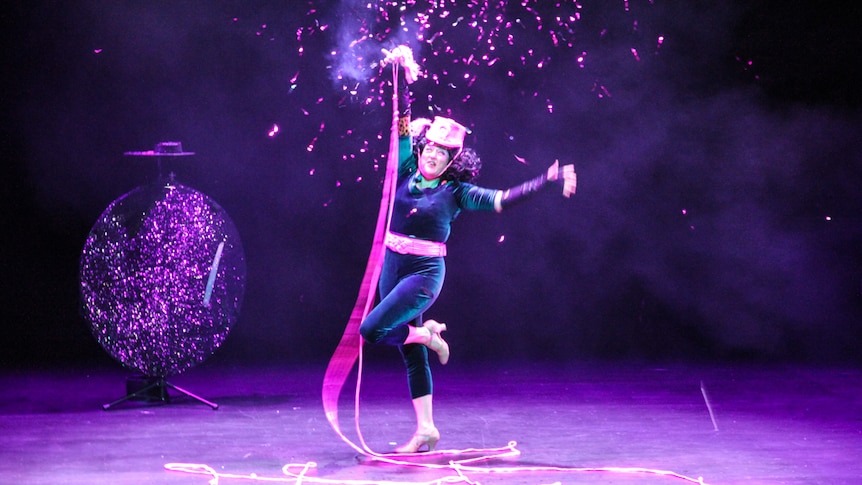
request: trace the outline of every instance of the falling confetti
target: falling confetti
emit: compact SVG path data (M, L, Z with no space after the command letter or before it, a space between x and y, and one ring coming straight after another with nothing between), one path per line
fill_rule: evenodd
M284 80L284 91L306 101L298 110L320 128L305 141L308 163L331 163L333 159L356 164L356 171L379 166L385 159L385 145L370 145L367 130L358 136L338 123L329 123L317 106L334 100L349 116L380 115L390 103L389 75L380 65L381 49L408 44L425 72L420 91L428 98L414 104L414 113L429 110L422 116L449 115L458 104L471 105L488 86L485 81L507 79L512 83L533 88L520 94L536 111L535 116L555 117L564 101L548 95L544 79L565 72L567 76L582 76L569 95L609 101L616 86L609 84L608 74L597 69L621 41L630 53L629 68L635 69L646 60L641 53L652 51L656 56L667 38L643 16L655 0L631 0L586 8L579 0L548 2L537 0L491 0L464 2L432 0L397 1L393 0L341 0L335 8L328 2L308 1L305 15L298 15L290 26L282 26L274 19L257 19L253 22L233 16L233 25L298 58L323 46L332 87L325 97L308 97L303 79L317 79L303 68L291 70ZM343 152L332 158L319 157L317 147L334 139ZM287 124L292 114L288 113L267 133L270 138L278 134L277 126ZM374 130L381 129L378 139L384 139L386 124L374 122ZM363 177L358 174L350 178L358 183ZM518 125L506 131L518 131Z

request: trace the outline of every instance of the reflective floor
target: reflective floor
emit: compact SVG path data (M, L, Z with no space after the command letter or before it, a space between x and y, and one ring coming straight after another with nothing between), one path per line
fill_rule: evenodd
M355 450L335 434L322 412L320 392L324 366L248 368L213 360L171 379L171 383L218 405L218 410L169 388L170 403L129 400L104 411L102 406L125 395L129 373L116 365L2 371L0 401L0 482L14 484L126 484L337 483L630 484L688 483L729 484L862 484L862 370L854 368L819 368L792 366L587 364L552 365L495 363L478 366L435 366L435 419L442 436L437 450L459 450L447 454L397 458L404 463L375 459ZM398 357L376 358L363 369L359 427L369 449L385 454L410 437L415 423ZM353 378L342 396L339 422L352 442L359 443L354 427ZM509 449L509 456L487 457L471 448ZM283 466L291 464L287 472L305 475L301 479L284 474Z

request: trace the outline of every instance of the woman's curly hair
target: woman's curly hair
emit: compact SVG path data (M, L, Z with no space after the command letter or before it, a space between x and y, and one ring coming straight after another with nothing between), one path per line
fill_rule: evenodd
M440 177L447 180L462 182L471 182L477 178L481 169L482 163L480 158L476 151L471 148L463 148L458 154L456 149L447 149L452 164L448 168ZM414 153L418 158L428 141L423 130L422 134L414 139ZM453 160L452 155L456 155Z
M478 177L481 167L481 160L477 153L472 148L464 148L456 157L451 164L442 177L448 180L452 180L462 182L470 182ZM455 151L451 150L449 156Z

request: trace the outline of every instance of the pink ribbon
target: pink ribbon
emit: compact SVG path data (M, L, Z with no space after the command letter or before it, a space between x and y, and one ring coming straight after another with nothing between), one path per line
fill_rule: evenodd
M394 200L399 154L398 113L397 65L393 65L393 109L390 142L381 201L370 253L356 302L342 336L329 362L324 376L322 392L322 402L326 417L335 432L350 446L361 453L375 455L365 444L359 429L358 418L358 396L359 382L357 382L356 409L356 430L363 447L362 449L345 436L340 427L338 419L338 400L350 371L361 357L362 339L359 333L359 327L373 306L385 251L384 241Z

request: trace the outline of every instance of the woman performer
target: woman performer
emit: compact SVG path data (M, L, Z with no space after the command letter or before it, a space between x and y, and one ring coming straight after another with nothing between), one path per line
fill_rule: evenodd
M411 124L409 98L406 84L417 80L419 69L408 46L399 46L390 52L385 50L384 64L400 64L398 83L399 141L399 160L397 185L389 229L385 238L386 251L379 281L380 301L360 325L360 333L367 342L398 346L407 368L408 382L417 421L416 432L408 442L395 450L400 453L414 453L425 447L432 452L441 435L434 425L432 410L432 383L427 349L434 351L443 365L449 360L449 347L441 335L447 325L429 319L423 322L423 313L433 304L440 292L445 274L444 257L451 224L461 210L493 210L497 212L556 181L562 182L564 196L568 197L576 192L576 175L572 164L560 167L556 160L541 176L507 190L494 190L470 184L481 168L481 161L472 149L462 147L467 129L449 118L437 117L432 121L418 119Z

